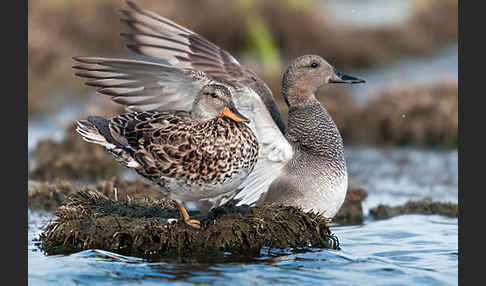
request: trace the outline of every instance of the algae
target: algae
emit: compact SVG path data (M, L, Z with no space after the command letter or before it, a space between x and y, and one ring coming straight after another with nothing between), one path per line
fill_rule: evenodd
M164 202L166 208L176 208L175 203L170 200L166 200L156 186L145 180L127 181L116 178L112 178L109 180L101 180L91 186L86 186L68 181L59 179L53 182L41 182L29 181L28 196L28 208L32 210L39 210L49 212L55 212L64 202L67 196L76 192L83 190L94 189L111 199L122 202L156 200L160 202ZM332 220L334 224L341 225L348 225L361 224L363 221L362 201L367 197L367 191L360 187L349 187L344 203L336 216Z
M337 238L331 234L327 219L314 213L305 213L296 208L278 205L267 205L260 207L236 207L228 206L216 209L207 214L191 215L201 220L201 229L197 230L189 227L181 221L174 222L171 218L178 218L178 212L175 207L171 208L162 201L149 199L144 200L116 201L93 189L87 189L70 194L56 212L58 218L46 227L40 237L40 247L48 254L65 254L90 249L100 249L126 255L147 258L173 257L183 260L200 260L224 258L227 254L249 257L259 256L262 249L267 248L277 249L300 248L330 248L339 249Z
M362 133L365 129L367 138L373 138L374 143L386 145L417 145L433 147L452 147L457 146L458 138L458 89L457 82L444 81L437 84L412 87L399 87L386 90L377 95L364 110L360 117L361 133L356 125L356 134Z

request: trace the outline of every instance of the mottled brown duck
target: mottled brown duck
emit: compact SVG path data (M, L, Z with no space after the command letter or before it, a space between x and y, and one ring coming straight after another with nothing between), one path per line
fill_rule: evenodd
M258 149L257 138L246 124L248 120L235 107L229 90L224 85L205 85L195 99L191 111L151 111L127 113L108 119L98 116L91 116L86 120L77 121L77 131L86 141L104 146L119 163L134 170L139 174L159 186L164 195L177 202L183 222L199 229L199 221L190 219L183 203L189 201L207 200L218 206L225 197L231 198L240 190L240 186L253 169L257 161Z
M282 95L289 108L288 123L286 127L270 89L253 71L243 65L230 54L198 34L159 15L139 7L131 1L126 1L128 9L122 11L123 21L130 28L130 32L121 34L127 41L127 47L136 53L153 59L162 60L164 64L146 60L136 60L83 57L74 58L81 64L75 66L78 76L93 79L86 84L97 87L100 93L111 96L112 100L125 106L130 110L143 110L165 108L174 108L188 110L202 86L209 83L221 83L231 89L236 107L250 119L250 127L254 130L260 145L258 160L254 170L240 187L244 189L235 196L240 204L249 204L273 202L282 202L305 210L318 212L329 218L335 215L343 203L347 190L348 180L342 138L331 116L315 97L315 91L326 84L348 84L363 83L364 80L340 73L319 55L305 55L294 60L285 71L282 84Z

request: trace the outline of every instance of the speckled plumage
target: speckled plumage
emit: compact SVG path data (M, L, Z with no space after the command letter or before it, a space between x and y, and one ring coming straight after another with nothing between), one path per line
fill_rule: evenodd
M289 122L286 137L290 144L301 152L307 153L314 156L320 160L330 162L343 176L345 172L344 149L343 142L338 129L328 111L318 103L306 106L302 108L291 108L289 111Z
M326 216L331 217L337 212L344 201L348 184L346 162L344 155L344 149L343 142L338 129L329 113L319 103L302 107L294 107L289 110L289 121L286 137L294 150L294 157L283 167L283 174L270 185L269 190L261 199L260 203L280 202L301 207L307 210L312 210L323 212Z
M119 115L108 120L98 116L91 116L86 120L78 121L78 131L86 141L103 145L114 157L119 162L125 166L133 169L139 174L160 186L162 191L166 196L179 202L213 199L223 195L231 197L240 190L239 186L253 169L257 161L259 147L257 139L250 128L243 122L239 122L220 114L217 109L213 109L216 93L230 93L225 87L216 85L204 86L195 102L192 111L156 111L136 112ZM225 109L236 111L231 100L226 104Z

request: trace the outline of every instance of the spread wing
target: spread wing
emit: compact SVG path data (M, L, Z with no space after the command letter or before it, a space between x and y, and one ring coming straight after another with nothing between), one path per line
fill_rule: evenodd
M88 57L74 57L80 64L73 67L79 70L76 75L90 79L87 84L98 88L98 92L111 96L113 101L122 104L135 111L163 108L189 110L195 97L204 84L218 82L225 84L231 83L233 98L239 111L251 119L250 126L257 135L260 145L259 159L253 171L242 186L243 190L234 198L239 200L239 204L253 204L280 173L285 164L292 158L293 150L284 135L285 126L269 89L253 72L242 65L227 52L189 30L152 12L140 9L132 1L126 1L131 11L122 11L127 18L123 20L133 29L133 33L123 35L131 42L126 46L138 53L167 61L170 65L142 61Z
M91 57L73 57L79 63L72 67L78 70L75 75L89 79L85 84L98 88L98 92L102 94L109 95L113 101L126 106L129 111L142 111L158 109L162 108L167 109L190 110L194 99L201 87L212 81L202 73L197 77L198 73L186 71L180 69L172 66L143 61L122 59Z
M127 17L121 20L131 28L132 32L122 34L127 40L127 48L139 54L168 61L180 68L185 68L199 70L204 72L216 80L222 80L230 82L236 82L249 87L256 91L261 98L281 132L285 133L285 125L269 88L255 73L237 61L231 54L212 43L200 35L165 18L150 11L141 8L131 1L126 1L129 10L120 11Z

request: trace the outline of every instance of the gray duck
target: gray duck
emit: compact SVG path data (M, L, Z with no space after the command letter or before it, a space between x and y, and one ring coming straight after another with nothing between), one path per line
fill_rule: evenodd
M176 202L184 222L192 227L199 228L199 221L190 219L183 203L188 201L213 200L226 196L232 196L253 169L257 161L258 149L257 138L246 124L248 120L235 108L230 92L225 86L213 84L204 86L195 99L191 111L150 111L129 113L116 116L108 120L99 116L89 116L87 120L77 121L77 131L86 141L104 146L119 163L134 170L143 177L158 185L165 196Z
M98 88L98 92L110 96L114 102L125 105L128 110L144 110L166 108L189 110L200 89L208 83L221 83L231 90L236 107L251 119L249 125L254 130L260 145L257 164L245 181L239 186L242 190L234 196L239 205L246 204L250 205L274 202L280 202L301 208L306 211L316 211L331 219L343 204L347 189L348 179L341 135L331 116L315 97L316 90L327 84L351 84L362 83L366 81L339 72L319 55L305 55L294 60L285 71L282 84L282 95L289 108L288 127L284 122L269 87L251 70L243 65L230 54L200 35L157 14L139 7L131 1L126 1L129 10L121 10L124 17L121 21L128 25L130 32L121 34L127 41L127 47L137 54L164 61L164 64L150 61L88 57L74 57L80 63L73 67L78 70L76 75L90 79L87 84ZM228 198L218 202L224 205Z

